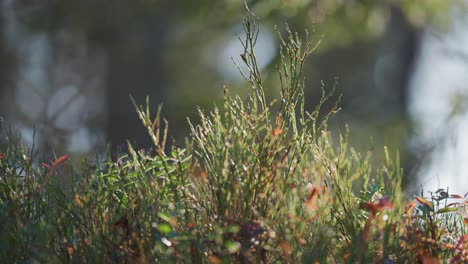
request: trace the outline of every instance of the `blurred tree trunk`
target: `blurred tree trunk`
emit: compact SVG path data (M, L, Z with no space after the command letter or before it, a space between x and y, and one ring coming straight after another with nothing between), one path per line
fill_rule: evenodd
M468 156L468 139L467 135L468 121L468 26L466 10L458 7L456 3L452 3L453 7L449 21L446 28L438 28L429 26L425 29L413 73L409 83L408 96L408 112L413 124L413 134L410 142L413 153L419 158L421 163L417 169L417 178L414 189L418 190L422 184L425 191L435 191L440 188L449 188L449 192L464 195L468 190L468 164L466 160Z
M40 12L40 16L52 16L42 2L33 1L21 1L1 0L2 12L2 41L5 45L2 50L14 59L15 63L8 62L7 66L2 67L3 75L7 69L8 75L7 86L2 88L2 98L3 112L16 131L20 132L26 145L32 148L34 135L34 145L38 152L54 150L60 152L83 154L93 151L105 145L106 114L107 110L105 82L107 74L107 56L105 51L88 43L86 32L81 28L73 25L63 24L51 30L39 28L34 28L35 24L28 20L36 12Z
M162 14L148 17L142 22L110 25L108 31L112 33L112 41L106 45L109 53L108 104L108 120L107 125L108 139L113 148L118 147L125 143L128 138L138 148L149 148L151 141L146 130L141 123L132 104L129 95L133 96L137 104L144 105L146 96L150 96L151 106L151 111L156 111L158 103L166 102L166 84L167 80L162 59L163 46L169 22ZM114 14L114 21L130 21L124 15Z

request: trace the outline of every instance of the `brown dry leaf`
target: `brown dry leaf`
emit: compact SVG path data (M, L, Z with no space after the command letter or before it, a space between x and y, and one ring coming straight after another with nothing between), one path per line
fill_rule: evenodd
M197 179L203 182L205 182L207 181L208 175L207 171L197 166L193 170L193 174L195 177Z
M292 247L290 243L289 242L289 241L284 240L280 242L280 246L286 254L290 255L292 252Z
M212 264L221 264L222 262L222 260L221 259L217 257L212 255L213 256L209 256L208 259L209 263Z
M422 264L438 264L439 262L438 258L432 256L426 255L425 255L420 258Z
M351 253L348 252L344 253L343 258L345 262L347 262L349 258L350 254Z
M172 217L170 222L171 226L177 228L178 226L178 222L176 217Z

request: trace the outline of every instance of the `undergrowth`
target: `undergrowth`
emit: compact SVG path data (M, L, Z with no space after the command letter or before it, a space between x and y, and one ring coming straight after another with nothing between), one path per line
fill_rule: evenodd
M328 111L321 111L325 102L331 98L335 88L323 88L322 98L316 108L308 112L305 108L303 69L304 63L317 46L306 31L304 38L286 28L286 36L279 35L281 44L280 63L277 70L280 92L278 100L267 101L263 79L253 50L258 33L258 22L252 14L244 19L245 36L239 38L244 48L241 58L248 70L242 74L251 86L247 98L241 98L226 91L223 105L209 112L199 111L200 120L189 121L191 132L183 147L167 139L167 123L160 115L161 107L153 117L148 100L145 106L135 104L138 115L152 140L152 148L136 151L129 142L127 152L119 155L109 153L106 158L97 157L93 165L84 162L80 170L72 170L68 155L58 157L54 162L38 165L31 160L29 153L3 124L0 146L0 259L13 263L47 262L100 263L151 263L155 262L202 263L299 263L432 263L436 261L458 263L468 260L466 198L439 189L428 197L416 196L414 200L407 200L401 189L402 172L398 157L384 148L385 158L380 167L372 167L370 160L372 153L359 153L351 147L346 134L333 138L327 128L327 119L339 109L337 105Z

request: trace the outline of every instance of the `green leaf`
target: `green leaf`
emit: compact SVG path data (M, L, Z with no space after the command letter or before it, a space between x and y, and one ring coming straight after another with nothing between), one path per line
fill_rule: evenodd
M456 207L444 207L446 208L442 208L437 211L437 214L447 213L457 211L460 209Z
M164 224L160 224L158 227L158 230L163 233L166 234L170 234L168 233L172 232L172 227L168 224L163 223Z
M170 216L161 212L159 212L158 215L160 218L167 222L171 222L171 220L172 220Z
M228 250L230 254L236 253L241 247L241 244L239 242L235 241L226 241L225 244L226 249Z

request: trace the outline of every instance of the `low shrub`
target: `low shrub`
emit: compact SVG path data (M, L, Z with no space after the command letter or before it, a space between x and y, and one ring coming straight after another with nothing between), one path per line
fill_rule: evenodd
M245 38L240 39L245 51L240 55L248 70L242 73L251 87L246 99L231 95L226 89L223 106L207 113L199 111L200 121L189 121L191 132L184 146L167 140L167 122L159 116L161 108L152 116L148 99L145 106L134 105L154 144L148 150L135 150L129 142L127 153L97 157L93 164L86 163L78 170L72 170L68 155L61 156L49 164L36 165L22 145L3 124L0 145L0 258L9 262L137 263L160 262L225 263L315 262L320 263L403 263L439 261L457 263L468 261L466 226L466 198L438 190L425 199L422 195L408 201L401 189L402 172L397 154L393 159L385 147L385 159L380 167L374 168L370 160L372 153L360 153L350 147L346 134L333 137L327 129L327 119L339 109L337 105L325 112L320 110L335 90L325 88L318 106L310 111L305 110L303 63L317 46L306 31L304 40L286 27L287 37L281 37L280 64L277 68L280 97L272 102L266 99L263 79L254 54L255 41L258 34L258 21L251 13L244 21Z

